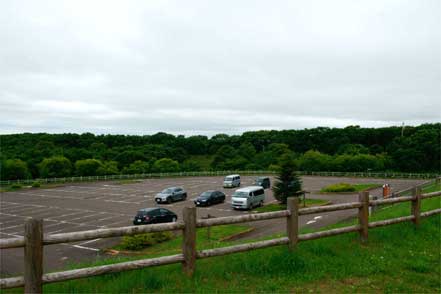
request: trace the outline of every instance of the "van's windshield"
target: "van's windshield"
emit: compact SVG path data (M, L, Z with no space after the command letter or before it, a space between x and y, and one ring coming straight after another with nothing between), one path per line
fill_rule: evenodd
M233 177L225 177L224 181L233 181Z
M232 197L243 198L248 198L249 194L248 192L234 192L232 196Z

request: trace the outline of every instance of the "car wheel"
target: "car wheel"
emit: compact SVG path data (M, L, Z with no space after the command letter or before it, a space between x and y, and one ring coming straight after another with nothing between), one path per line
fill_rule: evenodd
M176 216L175 218L174 216L172 219L172 222L176 222L177 220Z
M259 206L262 207L264 202L262 201L261 200Z
M167 200L167 202L169 205L172 201L171 197L168 197Z
M187 196L186 192L184 195L183 193L183 197L182 200L186 200Z

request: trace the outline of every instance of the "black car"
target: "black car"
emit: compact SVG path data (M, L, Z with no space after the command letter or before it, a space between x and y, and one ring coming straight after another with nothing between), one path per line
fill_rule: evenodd
M196 206L208 206L216 203L220 203L224 202L226 197L224 193L219 191L210 190L210 191L203 192L198 198L194 200Z
M134 225L149 224L159 223L176 222L178 217L175 213L167 209L157 207L159 208L146 208L139 210L134 218L133 223Z
M270 178L268 177L258 177L255 181L255 185L263 187L265 189L270 188L271 184L270 183Z

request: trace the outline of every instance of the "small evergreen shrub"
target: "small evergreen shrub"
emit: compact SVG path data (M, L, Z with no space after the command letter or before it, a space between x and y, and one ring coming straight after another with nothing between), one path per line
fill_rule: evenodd
M168 231L166 232L161 232L149 233L139 234L131 236L124 236L121 243L119 247L124 250L140 250L147 247L173 239L173 233Z
M41 183L37 181L33 182L31 186L34 188L37 188L41 187Z
M336 184L330 185L322 189L321 192L336 192L334 193L341 192L353 192L357 191L356 187L353 186L353 185L346 183L340 183Z

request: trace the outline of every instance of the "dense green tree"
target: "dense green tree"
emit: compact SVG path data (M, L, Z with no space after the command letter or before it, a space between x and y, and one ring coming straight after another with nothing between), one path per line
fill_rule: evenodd
M103 165L101 161L96 159L85 159L83 160L79 160L75 162L75 174L78 176L92 176L97 175L99 174L98 169L100 169Z
M205 136L191 136L186 139L185 139L182 147L186 150L187 150L189 154L196 155L203 155L207 153L208 149L208 138Z
M19 159L7 159L9 160L2 161L0 164L0 174L1 180L13 180L26 179L30 178L31 175L28 169L26 162L23 161Z
M300 170L307 171L324 171L329 170L331 169L331 165L332 157L326 154L322 154L321 152L313 150L309 150L298 159L298 165Z
M256 150L254 146L250 143L248 142L244 142L246 143L241 144L238 149L238 154L244 158L248 161L250 161L254 159L256 155Z
M150 167L159 158L169 158L179 162L183 169L199 169L194 162L186 163L189 159L194 160L205 169L268 169L278 166L281 158L285 153L296 156L301 169L311 171L334 171L343 170L348 171L385 170L409 172L437 172L441 171L440 146L441 123L416 126L375 128L362 128L358 126L351 126L344 128L334 128L320 127L311 129L278 131L272 130L246 132L241 135L218 134L210 138L203 136L176 136L164 133L138 136L134 135L95 135L90 133L80 134L48 134L44 133L0 135L1 146L0 161L19 159L25 162L32 177L40 177L40 165L45 159L64 155L71 162L88 159L97 159L103 162L112 161L117 162L117 169L111 164L96 170L97 174L114 174L136 161L151 162ZM362 156L369 154L374 157Z
M123 168L122 173L123 174L142 174L151 172L151 165L147 162L138 160L134 162L127 167Z
M199 161L188 159L181 164L181 170L184 171L202 171L203 169Z
M247 164L248 162L248 160L242 156L238 155L232 158L229 158L222 162L218 167L219 170L243 170Z
M368 154L370 150L361 144L345 144L338 148L337 154L349 154L353 155L362 154Z
M113 160L117 162L118 162L118 166L120 169L131 164L132 163L139 160L142 161L146 161L149 159L142 152L138 151L131 151L127 150L117 154Z
M100 176L107 175L115 175L119 173L118 167L118 163L115 161L104 161L101 166L97 169L97 175L102 175Z
M65 157L61 156L55 156L48 158L44 159L39 165L40 173L40 177L44 178L63 177L70 176L72 173L72 165L69 159Z
M383 158L374 156L375 155L362 154L352 155L348 154L344 154L335 157L331 165L331 170L336 171L364 172L371 171L378 171L384 169L384 162Z
M225 145L220 148L216 152L211 165L213 169L220 169L224 166L226 161L231 159L232 158L236 157L237 153L237 151L232 147L228 145Z
M179 171L179 163L169 158L163 158L154 162L152 169L155 172L175 172Z

